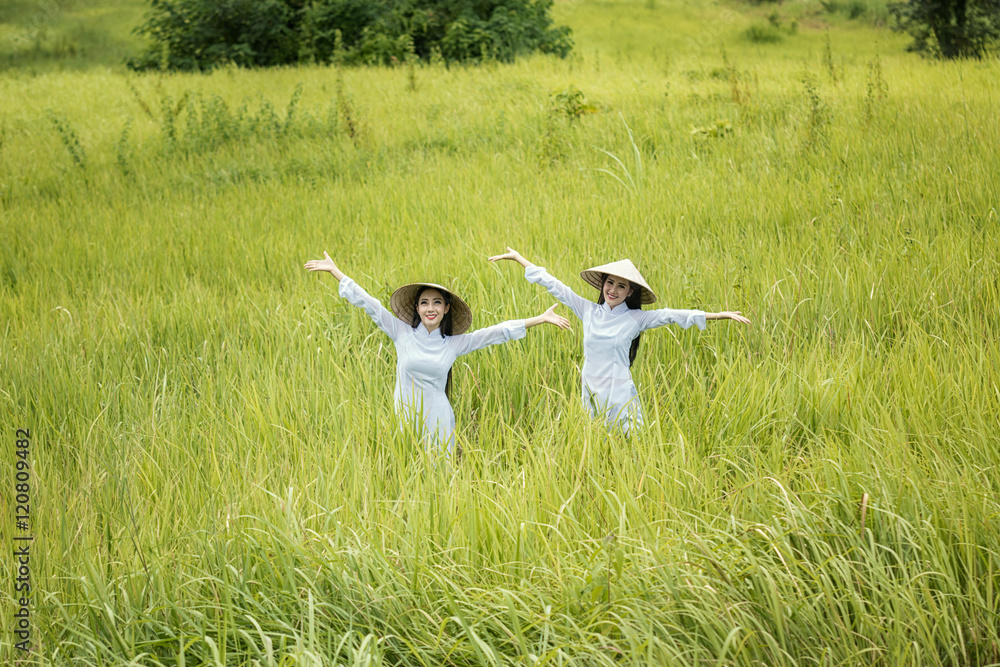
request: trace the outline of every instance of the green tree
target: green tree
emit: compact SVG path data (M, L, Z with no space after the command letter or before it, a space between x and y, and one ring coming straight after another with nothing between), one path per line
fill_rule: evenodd
M945 58L982 57L1000 41L1000 0L908 0L903 2L892 3L889 8L897 23L896 28L910 33L915 39L908 49L928 55L938 55Z

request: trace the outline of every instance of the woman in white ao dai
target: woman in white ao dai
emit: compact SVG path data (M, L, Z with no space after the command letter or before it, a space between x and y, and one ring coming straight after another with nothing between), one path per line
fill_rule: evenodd
M390 301L394 314L338 269L325 252L325 260L312 260L305 265L310 271L329 271L339 282L339 295L350 303L364 310L380 329L393 341L397 354L396 377L393 397L395 409L402 420L419 424L423 438L450 451L454 448L455 417L448 395L451 368L458 357L488 346L522 338L526 335L526 329L542 323L550 323L565 329L569 327L568 320L553 313L554 305L541 315L529 319L508 321L467 334L463 333L471 324L471 310L461 299L441 286L429 283L418 283L404 286L395 291Z
M491 261L506 259L517 261L525 268L525 277L529 282L542 285L557 299L571 309L583 324L584 363L581 372L581 392L583 405L593 417L603 417L610 426L619 428L626 434L642 426L642 412L636 388L631 375L631 365L635 358L641 333L649 329L674 324L686 329L693 325L704 331L707 320L729 318L749 325L749 320L737 312L707 313L700 310L663 309L643 311L641 305L655 302L656 296L629 259L586 270L580 274L584 280L601 291L596 303L579 295L544 269L529 262L509 247L507 253L492 257Z

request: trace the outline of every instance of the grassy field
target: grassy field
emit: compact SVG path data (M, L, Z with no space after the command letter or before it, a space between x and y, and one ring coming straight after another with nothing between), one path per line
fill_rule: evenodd
M4 546L15 546L15 430L30 429L31 620L36 662L57 665L500 665L980 665L1000 663L1000 376L999 62L936 63L904 53L905 37L796 3L765 7L658 1L557 3L556 18L575 29L575 55L469 68L219 70L209 75L129 74L119 63L135 38L80 37L79 54L47 55L10 40L0 86L0 419L4 436ZM300 268L327 249L345 272L383 300L401 283L428 279L454 287L473 307L476 327L539 313L552 302L512 264L491 265L484 259L510 245L586 295L580 269L629 256L669 307L744 311L753 328L711 322L707 331L667 329L647 333L634 371L649 424L631 441L609 435L579 407L580 330L532 329L525 340L465 356L455 365L453 398L463 456L457 464L434 460L396 426L391 400L395 352L366 316L338 299L333 281ZM0 560L0 661L13 661L16 562L10 553ZM80 0L65 11L89 11L115 25L142 14L138 2L112 9ZM4 30L22 29L34 5L11 3ZM49 30L57 37L76 24L65 14Z

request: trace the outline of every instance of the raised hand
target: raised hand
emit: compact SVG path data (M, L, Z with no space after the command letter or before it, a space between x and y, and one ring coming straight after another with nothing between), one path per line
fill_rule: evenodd
M515 250L507 246L507 252L502 254L489 257L488 260L492 262L496 262L502 260L509 260L516 261L523 266L528 266L528 261Z
M344 275L337 267L330 256L324 251L324 255L325 259L319 260L310 260L305 263L304 267L310 271L326 271L331 273L339 281L343 279Z
M570 329L569 319L553 313L558 304L555 304L550 307L542 314L525 320L525 327L530 328L539 324L546 323L552 324L566 330Z
M570 324L568 319L560 315L555 314L554 311L558 304L554 304L544 312L542 316L544 322L555 325L565 330L570 330Z

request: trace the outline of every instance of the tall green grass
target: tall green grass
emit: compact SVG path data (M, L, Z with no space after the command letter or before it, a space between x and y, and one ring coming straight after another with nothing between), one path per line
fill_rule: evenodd
M998 663L998 332L998 63L928 63L902 54L900 37L864 28L829 31L835 79L809 26L771 46L741 40L753 15L672 3L557 4L578 37L576 56L476 68L417 67L412 91L406 69L219 71L207 76L8 72L0 78L0 208L0 424L33 430L33 615L38 661L47 664L561 664L976 665ZM666 329L647 333L634 371L649 424L632 440L609 435L579 407L580 331L531 330L526 339L459 359L454 375L460 461L441 461L396 426L391 400L395 351L366 317L337 298L335 284L300 268L327 249L343 270L383 301L397 284L424 278L451 285L474 307L476 327L540 312L552 301L514 267L484 261L510 244L586 294L580 269L629 255L669 307L743 310L753 328L714 323L704 332ZM573 119L553 99L572 85L598 110ZM0 653L16 659L9 623L3 623ZM2 614L11 619L14 592L6 585ZM3 582L14 576L10 557L0 560Z
M6 0L0 8L0 71L15 70L31 74L70 70L80 71L95 68L123 68L125 59L141 49L141 39L132 32L140 23L149 3L142 0L36 0Z

